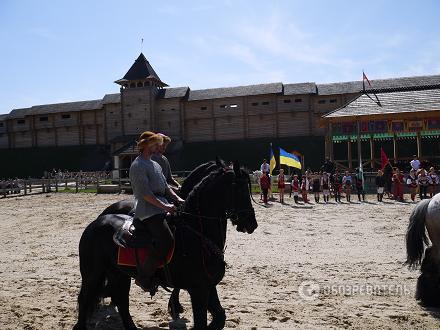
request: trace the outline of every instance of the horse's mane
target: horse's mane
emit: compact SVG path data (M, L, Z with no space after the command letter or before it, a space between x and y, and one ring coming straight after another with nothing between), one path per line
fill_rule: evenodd
M218 166L215 161L209 161L196 167L185 179L182 184L182 186L180 190L180 193L181 197L185 199L193 189L196 184L200 182L201 179L215 169L219 167Z
M221 168L217 168L213 170L207 175L192 189L187 198L185 204L185 209L187 208L191 209L195 209L197 205L196 205L199 193L203 190L208 186L212 184L225 173L228 172L234 173L232 169L226 169L222 167Z

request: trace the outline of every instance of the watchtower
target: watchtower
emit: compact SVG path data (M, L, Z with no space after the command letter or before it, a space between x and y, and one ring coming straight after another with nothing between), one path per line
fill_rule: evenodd
M120 90L121 96L121 113L122 135L137 135L143 131L150 130L154 131L156 128L156 120L154 112L155 102L158 92L169 85L162 82L142 52L122 79L114 81L121 86Z

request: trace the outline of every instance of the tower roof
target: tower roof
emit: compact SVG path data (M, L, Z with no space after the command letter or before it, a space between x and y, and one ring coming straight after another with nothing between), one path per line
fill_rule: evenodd
M149 80L154 82L161 87L169 86L161 81L159 77L154 70L142 52L122 79L115 81L115 83L121 84L121 85L130 81L137 80Z

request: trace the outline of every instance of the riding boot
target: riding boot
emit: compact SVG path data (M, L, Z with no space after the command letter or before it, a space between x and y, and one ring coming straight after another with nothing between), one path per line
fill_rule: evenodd
M298 203L298 196L294 196L294 200L297 205Z

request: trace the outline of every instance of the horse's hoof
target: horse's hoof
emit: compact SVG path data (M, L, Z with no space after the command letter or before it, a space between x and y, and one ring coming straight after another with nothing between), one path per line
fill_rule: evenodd
M182 319L177 319L169 322L169 329L172 330L185 330L187 329L186 324Z

